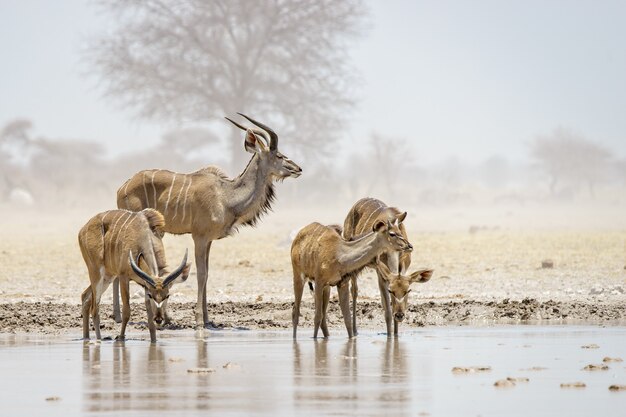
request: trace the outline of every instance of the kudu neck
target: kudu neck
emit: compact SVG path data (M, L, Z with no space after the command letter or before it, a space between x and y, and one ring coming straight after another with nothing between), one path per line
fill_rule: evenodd
M365 266L376 256L383 252L384 249L382 243L380 234L376 233L370 233L356 240L344 242L340 249L339 262L347 269L351 270L358 269Z
M272 186L268 168L263 165L261 157L255 153L242 173L231 182L230 187L230 192L228 205L233 211L236 217L256 217L256 211L261 209L266 203L268 198L268 189Z

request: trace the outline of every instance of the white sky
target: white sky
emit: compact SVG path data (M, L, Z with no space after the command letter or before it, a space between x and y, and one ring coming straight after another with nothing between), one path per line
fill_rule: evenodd
M410 140L422 163L434 162L453 155L472 163L496 154L505 155L514 160L524 160L527 150L526 144L536 135L549 132L559 126L567 127L610 148L622 157L626 155L626 1L403 1L371 1L371 29L353 52L354 62L364 83L357 89L361 100L347 135L346 146L360 146L372 131ZM17 116L34 120L37 133L45 136L97 140L118 151L136 149L146 143L155 143L166 127L132 119L131 114L102 98L93 78L87 77L80 63L80 52L86 36L112 23L104 21L87 2L75 0L52 1L38 0L0 0L0 51L2 58L0 81L0 126Z

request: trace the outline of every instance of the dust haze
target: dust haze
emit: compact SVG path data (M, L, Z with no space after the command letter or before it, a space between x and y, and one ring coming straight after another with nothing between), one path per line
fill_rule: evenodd
M116 189L137 170L155 168L189 173L211 164L221 167L231 178L241 173L251 155L244 151L244 133L224 120L225 115L249 126L236 112L246 113L268 125L280 135L279 149L304 169L303 176L277 184L277 201L261 227L281 226L291 231L311 221L341 223L352 204L361 197L373 196L409 212L410 229L421 231L552 230L595 229L617 231L626 227L626 161L623 147L555 119L551 123L526 127L533 133L521 137L514 123L494 147L473 139L489 132L473 131L447 145L431 134L420 133L420 121L405 120L396 109L406 107L399 97L383 104L407 132L399 135L397 125L387 133L366 111L381 99L368 86L376 83L360 55L384 28L380 10L373 4L357 0L264 3L214 2L183 6L146 0L135 2L96 2L88 8L108 25L80 34L81 46L76 48L82 72L69 74L79 82L98 87L90 90L91 98L136 123L157 126L151 141L119 143L119 138L64 137L39 125L35 115L0 112L0 209L11 223L45 211L49 223L59 219L87 219L89 214L115 207ZM397 64L417 59L408 52L397 57ZM448 125L454 125L458 114L451 110L445 115ZM625 131L618 125L611 137L624 137ZM473 157L464 157L460 149L474 148ZM410 80L400 79L408 92L415 87ZM505 122L494 120L501 132L508 130ZM394 68L389 67L384 78L394 78ZM587 73L593 74L595 62L588 62ZM416 99L426 103L434 98L424 95ZM394 6L400 10L408 5L400 2Z

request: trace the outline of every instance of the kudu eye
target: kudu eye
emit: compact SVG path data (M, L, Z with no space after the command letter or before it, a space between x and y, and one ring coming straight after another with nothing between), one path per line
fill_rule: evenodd
M389 235L392 237L394 237L398 235L394 232L390 232Z

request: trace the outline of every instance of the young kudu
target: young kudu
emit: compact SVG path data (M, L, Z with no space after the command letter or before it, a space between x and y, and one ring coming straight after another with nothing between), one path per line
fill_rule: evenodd
M231 180L217 168L210 166L189 174L177 173L165 170L150 170L140 171L123 184L117 192L117 207L135 211L152 207L162 212L167 222L163 231L174 234L191 234L194 241L198 288L195 316L197 327L205 327L209 324L206 297L209 255L212 241L233 235L241 225L254 226L262 215L270 209L275 195L273 182L289 177L297 178L303 173L299 166L278 151L278 136L273 130L261 123L240 114L257 127L246 128L227 118L233 124L246 132L244 146L246 151L253 154L243 173ZM114 294L114 309L117 298Z
M325 338L329 336L326 319L326 312L329 300L331 286L338 286L339 301L349 338L355 336L350 319L348 280L354 277L376 257L388 251L412 251L412 246L402 235L396 232L390 221L379 221L372 226L369 233L350 241L345 240L341 235L340 226L325 226L315 222L300 230L292 243L291 254L295 300L292 313L293 336L295 340L299 319L302 294L306 282L314 282L315 300L314 337L316 339L320 325Z
M386 264L379 259L377 262L377 270L384 281L386 281L391 301L391 314L394 320L394 335L397 336L398 332L398 324L405 319L408 302L408 295L411 290L410 285L414 283L424 283L429 281L432 276L433 269L421 269L408 275L400 272L392 273Z
M130 317L129 288L129 280L133 280L145 289L145 300L151 341L156 342L156 323L161 324L170 289L173 284L187 279L191 265L187 263L187 252L179 267L171 273L166 272L166 261L162 241L163 216L154 209L146 209L139 212L132 212L125 210L113 210L101 213L90 219L80 231L78 237L81 252L89 273L90 285L82 294L83 337L89 340L89 315L91 315L97 339L101 339L99 316L99 307L101 296L115 277L120 280L123 305L121 330L118 339L124 339L126 326Z
M394 289L398 288L397 293L390 293L390 282L394 281L393 276L405 274L411 262L410 253L390 250L377 257L370 258L367 266L377 269L378 282L383 310L385 318L388 336L392 335L392 317L394 334L398 334L398 322L404 318L403 314L393 315L391 311L397 311L398 300L406 300L406 294L399 289L405 287L401 285L393 285ZM392 225L394 232L400 234L406 239L408 238L403 222L407 214L394 207L389 207L382 201L372 198L363 198L355 203L348 213L344 223L343 236L349 240L354 238L371 229L373 225L380 221L389 221ZM351 281L352 304L353 310L352 320L353 332L357 334L357 327L356 322L358 289L356 275ZM376 262L378 258L391 272L390 278L386 279L387 275L382 273ZM405 290L408 291L408 285Z

